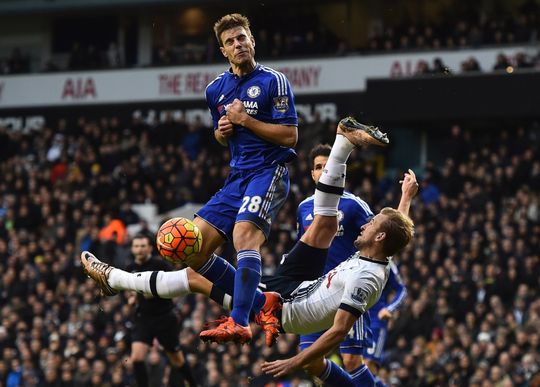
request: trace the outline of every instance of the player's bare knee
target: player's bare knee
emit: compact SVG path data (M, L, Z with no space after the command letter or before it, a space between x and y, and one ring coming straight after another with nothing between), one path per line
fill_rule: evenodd
M133 342L132 345L130 359L134 362L143 362L146 360L147 350L148 352L148 347L145 343L139 342Z
M200 251L196 254L192 255L185 261L187 265L195 270L197 270L204 265L211 255L225 240L215 228L201 218L197 217L193 222L199 229L202 235L202 243Z
M201 267L203 266L205 262L209 259L211 252L210 254L206 254L201 251L199 253L189 256L185 261L185 262L188 266L196 271Z
M255 250L259 251L266 239L264 233L254 224L250 222L238 222L235 226L233 232L233 243L236 251L245 250Z
M193 291L195 289L199 290L204 288L205 287L205 283L208 283L208 280L193 269L189 267L186 270L189 288L189 289Z
M320 358L312 361L303 367L304 370L309 374L317 377L321 375L324 371L326 366L324 358Z

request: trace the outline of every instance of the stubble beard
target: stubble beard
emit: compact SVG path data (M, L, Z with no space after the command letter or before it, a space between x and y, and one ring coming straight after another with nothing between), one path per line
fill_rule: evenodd
M234 57L231 61L232 64L239 68L243 70L247 70L255 66L254 51L254 49L247 49L249 50L245 53L248 54L243 58L237 61Z
M358 251L359 250L364 249L373 245L373 241L369 240L357 240L359 239L355 240L354 245Z

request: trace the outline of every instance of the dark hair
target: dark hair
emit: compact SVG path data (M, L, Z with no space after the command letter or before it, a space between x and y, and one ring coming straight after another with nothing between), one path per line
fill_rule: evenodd
M247 17L243 15L236 13L232 14L228 14L222 17L215 23L213 28L218 41L219 45L223 47L223 43L221 40L221 34L226 30L238 27L243 27L251 38L252 34L250 28L250 23Z
M382 209L380 213L386 216L387 218L380 226L380 230L386 233L386 237L384 241L384 254L389 257L395 254L405 247L412 239L414 235L414 223L408 216L393 208L386 207Z
M311 162L311 166L313 166L314 161L316 157L321 156L329 157L332 147L328 144L318 144L311 149L309 153L309 159Z
M132 242L136 239L145 239L147 240L149 245L153 244L152 243L152 240L150 236L142 233L138 233L132 238Z

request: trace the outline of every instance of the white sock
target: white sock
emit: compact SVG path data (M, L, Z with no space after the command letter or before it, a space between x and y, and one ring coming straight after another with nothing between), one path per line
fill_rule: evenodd
M319 181L324 184L336 187L344 188L345 184L346 163L352 151L355 147L344 135L337 134L325 167Z
M337 216L338 212L338 207L341 195L334 194L320 191L316 188L314 198L314 215L331 216Z
M109 275L108 282L110 286L116 290L133 290L148 296L153 296L151 283L152 271L133 273L129 273L119 269L114 268ZM173 298L190 293L189 283L186 270L179 270L170 272L158 271L155 277L155 290L158 296L162 298Z
M332 147L328 160L321 176L319 182L326 185L343 189L345 187L346 169L346 163L352 151L355 147L345 136L338 134ZM325 192L316 188L314 202L314 215L332 216L336 216L338 211L338 206L341 195Z
M225 294L223 301L223 305L224 309L231 311L232 311L232 303L233 299L231 295Z
M344 188L345 184L346 170L347 165L344 163L337 163L329 158L319 180L319 182L332 187Z
M346 163L352 151L355 147L345 136L341 134L337 134L329 156L329 161L334 160L338 163Z

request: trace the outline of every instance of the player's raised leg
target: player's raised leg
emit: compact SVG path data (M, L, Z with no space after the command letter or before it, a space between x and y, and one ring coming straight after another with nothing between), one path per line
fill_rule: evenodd
M121 270L101 261L92 253L85 251L81 253L81 261L84 271L100 288L103 295L112 296L123 290L132 290L149 297L173 298L192 293L201 293L228 309L232 307L232 296L223 289L212 284L209 280L190 268L180 270L172 272L154 271L131 273ZM258 307L253 311L256 315L256 322L271 333L268 337L267 345L271 347L278 332L277 328L278 320L274 315L281 307L281 300L279 294L272 292L261 293L258 289L256 293ZM228 286L233 288L235 269L233 268L232 277Z
M343 118L338 124L335 139L325 168L316 187L314 203L314 221L300 240L313 247L322 248L328 248L332 241L337 230L337 215L339 200L344 191L346 174L346 163L353 149L359 147L371 145L386 146L389 142L388 137L377 128L362 124L351 117Z
M128 290L139 292L146 296L169 299L184 295L191 293L201 293L211 298L212 283L189 268L176 271L150 271L131 273L116 268L106 263L101 261L93 254L84 250L81 254L81 261L84 271L100 288L103 295L108 296L116 295L119 291Z
M279 266L276 274L302 280L310 280L315 279L322 275L325 266L327 250L331 244L337 230L337 217L339 200L344 191L346 175L346 163L353 149L373 144L381 146L387 145L389 141L386 135L382 133L376 128L362 124L351 117L343 118L338 124L336 131L336 137L325 167L316 186L314 201L314 218L313 222L287 256L283 264ZM310 266L306 268L306 261L303 257L308 256L313 257L308 261Z

